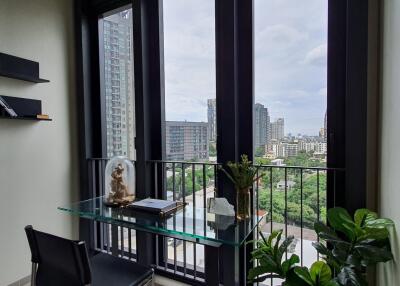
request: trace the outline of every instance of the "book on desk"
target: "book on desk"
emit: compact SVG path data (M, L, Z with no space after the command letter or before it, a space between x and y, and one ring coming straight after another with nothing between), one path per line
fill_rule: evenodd
M169 214L177 210L182 208L185 204L181 202L173 201L163 200L148 198L138 201L134 202L128 205L127 207L132 210L138 211L142 211L154 214L158 214L162 216Z

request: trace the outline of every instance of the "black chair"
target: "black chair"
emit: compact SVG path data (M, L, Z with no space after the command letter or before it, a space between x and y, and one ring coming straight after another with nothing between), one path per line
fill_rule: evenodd
M34 230L32 226L27 226L25 229L32 255L32 275L31 282L32 286L82 286L86 285L99 286L120 286L153 285L154 279L154 273L153 269L130 261L102 253L96 255L89 259L85 243L81 241L72 241L49 234Z

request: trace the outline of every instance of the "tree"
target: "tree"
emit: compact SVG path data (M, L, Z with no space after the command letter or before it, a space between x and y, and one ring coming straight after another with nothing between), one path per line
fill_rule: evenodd
M255 153L255 157L261 157L265 155L265 148L262 146L258 147L257 146Z

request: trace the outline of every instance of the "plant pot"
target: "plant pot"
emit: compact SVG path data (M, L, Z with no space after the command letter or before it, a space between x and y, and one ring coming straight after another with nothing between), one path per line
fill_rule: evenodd
M239 220L244 220L249 218L250 216L250 188L246 188L246 189L237 190L236 199L236 218Z

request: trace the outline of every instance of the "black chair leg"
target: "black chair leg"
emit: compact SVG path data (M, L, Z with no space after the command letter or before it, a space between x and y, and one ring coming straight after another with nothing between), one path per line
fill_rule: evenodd
M37 267L37 263L32 263L31 278L31 286L36 286L36 277Z

